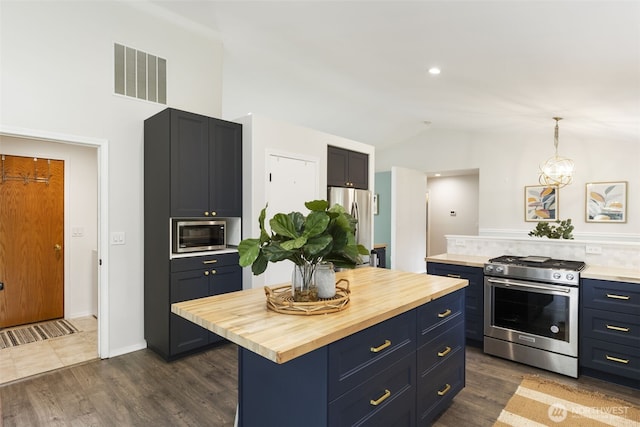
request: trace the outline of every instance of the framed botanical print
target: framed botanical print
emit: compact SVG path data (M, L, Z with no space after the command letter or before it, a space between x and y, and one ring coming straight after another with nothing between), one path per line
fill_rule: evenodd
M623 223L627 222L627 181L620 181L618 182L602 182L586 183L585 222L619 223Z
M535 186L525 186L525 221L533 222L546 221L555 221L559 220L559 214L558 210L559 202L559 190L557 186L533 185Z

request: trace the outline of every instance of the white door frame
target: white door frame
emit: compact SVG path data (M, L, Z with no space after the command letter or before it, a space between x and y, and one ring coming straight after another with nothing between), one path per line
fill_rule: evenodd
M97 148L98 186L97 192L98 200L98 234L97 238L98 248L98 356L103 359L109 357L109 328L108 307L109 303L108 294L108 268L102 268L108 266L108 154L108 140L96 138L64 134L38 130L8 127L0 124L0 136L18 137L22 138L67 144L81 145L81 146Z

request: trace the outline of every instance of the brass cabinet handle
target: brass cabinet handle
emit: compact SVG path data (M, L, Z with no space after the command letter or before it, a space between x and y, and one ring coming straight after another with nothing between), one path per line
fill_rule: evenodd
M439 318L444 318L448 316L452 313L451 309L447 309L445 312L437 314Z
M624 332L629 332L630 330L630 328L625 327L621 327L610 325L607 324L606 327L607 329Z
M211 274L216 274L217 273L216 270L212 269L211 272Z
M214 211L211 211L211 216L215 216L218 214Z
M454 278L461 278L461 276L456 274L447 274L447 277Z
M443 396L449 392L451 388L451 386L450 384L446 384L445 388L442 390L440 390L436 393L440 396Z
M447 355L447 354L451 352L452 348L448 346L447 346L445 350L437 353L438 357L443 357Z
M385 391L383 395L376 400L370 400L370 404L373 406L377 406L391 396L391 392L387 389L385 389Z
M391 341L389 340L385 340L384 344L381 345L377 347L371 347L370 350L372 353L376 353L390 346L391 345Z
M206 276L210 275L209 274L209 271L206 271L205 269L204 274Z
M216 259L211 260L203 261L203 264L214 264L218 262Z
M204 216L209 216L209 212L207 211L205 211L204 214Z
M629 359L623 359L610 356L609 355L605 355L606 359L612 361L620 363L627 364L629 363Z
M629 296L612 294L606 294L607 298L617 299L624 300L629 300L630 298Z

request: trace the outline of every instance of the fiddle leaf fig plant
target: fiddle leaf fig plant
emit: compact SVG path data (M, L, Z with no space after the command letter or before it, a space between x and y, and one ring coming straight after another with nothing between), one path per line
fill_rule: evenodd
M268 263L289 260L298 266L313 265L323 262L332 262L336 267L353 268L362 261L360 255L367 255L369 250L355 241L355 233L357 220L347 213L343 207L337 204L331 207L325 199L305 202L305 207L311 211L306 217L301 212L278 213L269 221L270 233L265 229L266 207L261 210L259 217L260 237L246 239L240 242L238 249L240 257L239 263L243 267L251 266L254 275L262 274L266 270Z

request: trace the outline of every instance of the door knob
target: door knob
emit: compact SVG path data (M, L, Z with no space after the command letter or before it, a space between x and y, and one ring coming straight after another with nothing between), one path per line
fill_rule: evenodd
M54 248L56 251L61 251L62 247L60 244L56 244L55 243Z

